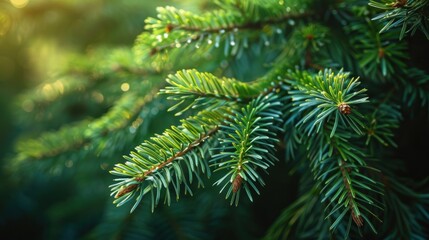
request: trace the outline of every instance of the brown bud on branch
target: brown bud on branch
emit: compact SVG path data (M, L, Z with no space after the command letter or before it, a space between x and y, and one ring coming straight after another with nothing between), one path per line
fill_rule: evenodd
M232 183L233 187L233 192L236 193L241 187L243 180L243 178L238 174L235 178Z
M351 114L351 108L348 104L344 103L342 103L338 105L338 110L339 110L341 114L347 115Z

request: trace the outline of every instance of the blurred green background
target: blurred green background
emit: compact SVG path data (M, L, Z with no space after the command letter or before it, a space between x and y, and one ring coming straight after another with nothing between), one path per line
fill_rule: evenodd
M93 176L100 181L91 186L105 186L97 191L98 195L82 194L82 190L76 189L76 181L80 181L78 170L55 176L45 176L45 172L40 172L38 177L32 177L30 181L22 174L14 176L14 171L9 170L9 161L14 155L14 145L19 135L36 134L42 130L59 128L52 122L42 128L37 121L30 125L20 124L18 120L21 109L17 102L17 97L46 81L52 80L64 67L73 56L86 54L94 49L103 48L132 47L135 38L143 29L145 17L155 14L156 7L160 5L187 5L191 8L199 6L193 1L152 1L130 0L125 1L105 0L0 0L0 156L0 239L22 239L27 236L33 239L79 239L85 236L96 239L100 238L98 234L89 235L101 221L106 207L111 207L105 202L108 197L108 174L106 170L98 169L101 176ZM85 109L78 106L65 109L64 114L67 115L60 124L68 123L79 120L85 115L100 114L100 110ZM106 239L122 238L112 235ZM74 195L81 195L77 200L73 200ZM120 218L116 224L122 225ZM89 180L82 178L82 183Z
M131 47L135 38L143 29L144 19L148 16L155 13L155 7L159 4L167 4L168 1L145 1L131 0L125 1L103 0L1 0L0 5L0 101L2 111L1 116L1 158L9 153L15 137L20 130L13 123L12 116L13 106L11 101L19 94L53 77L67 62L72 54L84 54L94 48L102 46L110 47L123 46Z

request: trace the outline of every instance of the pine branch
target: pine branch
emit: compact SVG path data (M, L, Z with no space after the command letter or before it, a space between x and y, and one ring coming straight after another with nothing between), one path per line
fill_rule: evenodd
M214 185L223 185L221 192L227 188L226 198L231 197L231 206L234 202L238 205L241 189L244 189L251 201L253 201L251 189L259 194L259 191L255 184L258 183L263 186L265 185L257 169L265 171L269 166L273 166L275 161L278 161L274 152L275 147L274 144L278 141L276 133L280 132L281 128L277 127L282 123L280 110L282 105L275 94L270 94L264 97L260 97L252 101L240 111L235 111L232 121L226 121L227 125L221 126L221 132L225 137L220 140L219 153L213 155L212 166L216 168L215 171L227 171Z
M152 55L163 52L169 49L180 48L185 45L194 44L196 48L213 44L216 49L222 44L224 45L224 51L226 55L236 55L241 47L247 48L251 32L257 30L272 28L271 32L263 37L266 39L265 43L269 44L268 36L271 36L276 33L281 34L282 30L275 26L279 24L283 24L295 20L305 18L313 14L310 12L292 12L286 8L279 8L279 2L270 0L260 4L253 2L248 2L246 9L252 9L252 11L238 11L234 8L235 4L229 5L225 3L223 10L217 10L203 14L196 14L172 7L158 8L158 19L150 18L146 19L146 30L150 31L150 34L145 33L138 37L137 44L139 54L143 56ZM260 11L266 12L271 10L270 15L263 14L259 14Z
M75 94L82 91L96 87L108 78L114 76L115 78L126 77L129 82L129 74L133 76L146 76L156 73L150 70L141 68L133 62L134 56L129 49L118 49L106 51L102 49L98 49L90 54L86 54L82 56L75 56L65 68L61 72L60 76L52 81L45 82L25 93L18 98L23 105L29 105L38 106L42 108L51 102L59 100L63 95L70 94Z
M25 111L18 112L19 122L34 131L40 130L33 127L36 121L42 130L50 130L58 128L57 124L69 116L68 109L76 105L81 105L85 107L90 108L96 105L97 109L106 109L115 104L124 92L121 83L127 87L127 89L142 88L144 85L141 80L141 76L158 75L155 71L137 66L134 61L133 55L129 49L118 49L106 51L98 49L93 53L75 57L64 69L59 75L52 80L46 81L36 87L25 92L18 97L17 108ZM99 110L98 115L104 113ZM79 94L79 98L75 97Z
M402 101L406 108L411 108L413 105L421 107L426 107L429 111L429 74L422 70L415 68L411 68L406 71L405 75L400 77L401 82L403 90L402 93Z
M85 146L96 144L95 140L99 137L107 136L111 133L127 127L130 123L134 121L137 116L145 105L153 100L157 93L156 81L152 82L148 81L142 90L148 93L143 97L134 93L124 94L121 98L111 110L101 117L95 120L91 121L86 120L69 126L66 126L57 131L45 133L38 138L19 141L16 147L18 154L17 159L21 160L28 159L41 159L54 157L66 152L81 149Z
M351 228L351 220L356 226L361 227L367 224L373 232L377 232L374 224L372 218L379 220L373 208L379 211L383 205L377 200L381 194L379 183L369 177L368 173L380 171L366 165L364 151L356 146L351 144L352 140L351 135L342 131L337 132L335 136L331 138L329 136L329 130L312 139L308 141L309 151L308 156L311 161L311 168L320 187L320 192L324 195L322 202L328 201L326 209L326 218L334 218L329 229L334 230L339 227L345 229L349 229L343 233L347 236ZM348 215L348 221L344 218Z
M351 46L355 49L355 53L359 63L359 71L362 72L362 77L371 78L384 82L393 80L395 75L399 69L406 69L406 60L410 58L407 53L407 44L397 40L397 31L390 31L383 34L378 33L380 26L366 19L359 18L346 26L346 32L351 36L350 41Z
M285 125L291 127L295 123L298 128L295 139L303 139L307 149L307 155L311 162L311 167L321 191L324 196L322 202L328 201L326 209L326 218L333 219L328 230L332 231L338 228L347 229L344 233L349 234L351 220L359 227L363 227L364 222L368 224L372 230L376 232L374 225L370 220L369 216L376 217L370 207L376 206L381 208L372 195L379 195L379 187L376 181L372 180L363 174L363 170L373 170L367 166L364 157L363 151L356 146L352 144L353 134L347 132L353 129L354 133L361 134L366 126L363 121L363 115L354 108L350 108L355 104L361 104L367 102L367 97L363 94L367 89L356 89L359 85L358 79L350 79L349 74L341 72L334 74L330 69L315 75L311 75L306 72L300 72L292 73L292 80L285 81L293 87L289 91L290 107L289 119ZM348 225L345 220L347 214L349 218ZM304 134L311 137L300 136Z
M369 124L365 131L367 136L366 145L369 145L373 140L373 139L377 141L381 144L385 146L389 146L398 147L394 140L394 135L393 130L399 127L400 120L402 120L402 115L399 110L399 106L382 102L377 108L372 109L372 113L367 117Z
M187 182L192 183L193 175L195 175L199 186L204 186L200 176L202 172L210 177L210 170L205 159L206 159L210 145L204 144L218 132L220 124L225 121L225 116L230 110L226 107L210 111L203 111L194 117L183 120L180 127L172 127L166 130L163 134L152 137L150 141L146 141L136 148L137 152L131 152L129 156L125 156L127 162L124 164L116 164L111 174L122 177L117 179L118 183L111 185L112 194L117 199L113 202L122 205L132 198L137 195L136 202L131 211L137 207L144 195L151 193L152 211L159 201L161 196L161 190L165 188L165 202L170 204L170 183L172 184L178 200L180 193L180 185L185 185L185 192L193 194ZM189 176L185 177L187 169Z
M360 84L357 79L349 79L349 74L341 71L335 75L331 70L326 70L316 75L311 75L306 72L301 72L291 73L294 80L286 80L293 87L289 92L292 103L291 114L300 120L295 125L304 131L309 136L314 132L319 132L326 122L335 121L331 130L330 137L334 136L338 126L350 126L357 134L363 134L361 129L365 126L362 120L362 114L356 109L352 110L352 106L356 104L361 104L367 102L367 97L363 94L367 89L355 90Z
M429 9L429 0L395 0L397 1L389 0L372 0L369 2L369 6L385 11L371 19L373 20L377 20L384 23L384 27L380 31L380 33L386 32L392 29L401 27L401 30L399 36L400 40L404 38L407 34L415 35L413 34L418 30L424 33L427 39L429 39L429 17L427 13Z
M71 124L55 132L45 133L37 139L24 139L18 142L16 146L16 150L18 153L17 160L18 158L20 162L28 159L40 159L57 156L58 155L69 150L73 150L77 149L81 147L86 143L83 129L88 125L89 121L82 121L77 124Z
M425 224L429 221L429 195L426 193L421 193L407 185L411 183L413 187L419 185L406 180L393 175L393 173L388 171L384 171L383 180L386 185L386 196L384 199L384 203L388 211L384 211L384 223L382 229L382 234L385 239L396 239L400 238L419 239L423 239L428 237L427 229L424 228Z
M258 96L258 91L247 84L230 78L218 78L209 73L201 73L195 70L182 70L173 75L168 75L167 82L172 86L168 86L160 91L162 93L171 95L167 99L178 101L179 102L169 109L169 111L177 109L182 105L186 106L175 115L180 115L185 111L191 108L207 107L210 109L219 107L228 103L229 102L241 102L251 97Z
M275 92L283 92L289 88L284 82L291 77L285 74L287 68L280 63L279 66L273 69L262 77L250 82L244 82L231 78L219 78L209 73L199 72L193 69L178 71L175 75L170 74L166 80L170 85L161 90L161 93L168 95L167 99L177 101L177 103L168 110L170 111L179 110L175 115L181 115L187 110L200 108L213 109L223 105L234 104L246 104L259 96L265 96Z

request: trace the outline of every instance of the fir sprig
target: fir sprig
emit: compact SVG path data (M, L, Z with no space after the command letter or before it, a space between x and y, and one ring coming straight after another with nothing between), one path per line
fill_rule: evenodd
M390 30L396 28L401 28L399 36L399 39L403 39L407 34L414 35L417 30L419 30L425 34L428 40L429 38L429 15L427 14L429 9L429 0L370 0L369 5L373 7L385 11L371 19L380 21L384 23L384 27L379 31L382 33Z
M163 188L165 191L165 202L170 205L171 199L171 185L173 186L175 195L178 200L180 193L181 185L184 185L185 193L193 194L190 185L195 177L198 182L198 186L204 186L201 176L202 173L210 177L210 171L207 161L207 156L209 148L206 143L211 138L218 132L220 124L225 121L225 115L231 110L225 107L210 111L202 111L197 115L181 121L182 125L178 127L173 126L165 131L162 135L156 135L149 140L136 147L137 152L131 152L129 156L123 156L128 161L123 164L116 164L111 174L121 177L116 179L117 183L110 186L112 193L116 199L114 202L120 206L136 196L136 202L131 210L132 211L138 206L144 195L150 193L152 209L152 211L159 202Z
M168 75L167 82L171 85L161 90L162 93L170 95L168 99L177 101L178 103L171 107L170 111L174 110L180 107L184 108L175 113L180 116L185 111L191 108L206 107L211 108L215 108L219 106L224 105L228 102L239 102L258 95L258 91L247 84L231 78L219 78L209 73L202 73L192 69L190 70L182 70L173 75Z
M387 175L383 175L383 181L385 181L387 186L386 191L386 196L384 199L384 203L388 211L384 212L384 224L382 229L384 239L391 239L405 238L412 239L425 239L429 236L422 223L427 223L429 220L429 215L427 210L429 206L429 194L416 191L414 188L422 183L411 182L407 179L394 177L391 172L386 172Z
M413 106L426 107L427 110L429 110L429 74L421 69L415 68L409 68L404 75L399 77L401 84L405 90L402 93L402 100L403 104L407 109Z
M238 205L241 192L245 191L249 199L253 202L252 193L253 191L260 194L256 183L264 186L265 184L259 171L266 171L267 168L274 165L274 161L279 161L275 155L275 143L278 142L277 134L283 129L280 129L282 113L280 111L282 105L277 95L273 94L268 95L259 97L248 104L239 111L234 111L234 115L232 120L228 120L221 128L221 132L223 137L220 141L219 153L215 154L211 160L212 164L216 171L221 171L226 173L214 184L222 186L221 192L225 189L227 198L231 197L231 204Z
M362 129L365 125L362 121L362 114L356 109L351 107L357 104L361 104L367 102L368 97L364 95L365 89L356 89L360 84L357 78L349 79L349 74L341 71L336 74L330 70L326 70L315 75L312 75L307 72L300 72L292 73L293 81L287 81L294 87L289 92L290 97L293 106L290 111L295 115L300 115L299 120L296 125L309 135L315 132L319 132L326 122L333 121L334 123L330 133L330 137L334 136L338 126L349 126L357 133L362 134Z
M400 42L397 38L397 32L393 31L386 32L385 34L378 34L380 26L377 24L368 20L364 21L360 20L361 21L355 21L346 28L349 33L354 36L349 39L355 51L355 55L358 59L360 70L367 77L383 81L392 81L394 78L394 74L399 72L400 69L406 68L406 61L409 57L406 50L407 46L404 42Z
M223 9L211 11L204 14L197 14L172 7L158 8L158 18L148 18L146 21L146 28L151 34L145 33L138 37L137 42L137 52L143 57L151 56L172 49L192 44L196 48L223 48L225 55L238 55L244 48L248 48L251 40L256 36L264 40L262 43L266 45L270 45L270 39L281 33L282 35L282 30L277 25L286 23L293 20L307 17L312 14L304 11L304 7L301 5L299 11L295 5L291 4L286 9L279 1L269 0L263 2L255 1L227 1L220 4ZM263 37L256 35L251 32L263 30L264 29Z
M367 138L366 142L367 146L371 142L376 140L376 141L385 146L389 146L398 147L394 140L394 129L399 128L399 123L402 117L399 106L395 105L389 105L382 102L376 109L373 109L372 113L368 117L368 125L366 129Z
M315 180L319 183L321 194L323 194L322 202L327 202L327 206L325 209L326 218L332 218L332 223L329 229L333 230L341 226L346 229L350 229L352 220L359 227L363 227L365 223L376 233L375 223L371 219L380 219L373 208L382 209L382 204L377 200L381 193L380 189L381 187L377 181L370 178L368 172L378 172L380 171L367 165L365 158L367 158L363 150L355 146L351 147L352 135L348 133L342 132L337 132L335 136L331 138L327 134L322 134L310 140L308 144L309 148L308 156L311 161L311 168L315 176ZM346 231L347 236L350 231Z

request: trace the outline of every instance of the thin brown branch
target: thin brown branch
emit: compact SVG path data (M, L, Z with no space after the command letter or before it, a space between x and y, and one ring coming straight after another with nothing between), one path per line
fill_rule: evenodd
M346 165L346 164L344 160L340 160L339 165L340 170L342 174L343 181L346 189L347 189L347 197L349 198L349 202L350 202L349 206L351 213L352 218L358 227L362 227L363 225L363 220L360 214L356 213L354 209L355 205L356 205L355 200L353 196L350 184L347 180L348 179L347 175L349 174L350 169L346 167L343 166Z
M150 175L154 172L165 167L169 164L173 162L173 161L191 151L202 143L214 134L219 130L219 126L215 126L214 128L204 134L201 134L199 138L191 143L184 149L183 150L178 152L172 156L168 158L163 162L155 166L154 166L147 171L143 173L143 174L133 178L135 179L133 180L137 181L137 183L129 185L120 189L115 196L115 198L118 198L128 193L133 191L138 187L140 183L144 181L146 177Z
M263 21L257 22L249 22L237 25L226 26L222 27L209 28L203 29L203 28L187 26L183 26L168 24L166 28L166 32L168 33L175 30L182 30L190 32L196 32L201 33L194 36L181 39L173 43L160 46L154 47L149 51L151 56L155 54L163 51L167 49L175 47L177 43L181 44L193 42L212 33L219 33L220 31L229 32L239 30L256 29L260 29L267 25L283 23L290 19L298 19L308 17L314 14L311 12L307 12L305 13L291 14L285 15L281 17L273 19L268 19Z
M278 18L273 18L258 22L249 22L237 25L225 26L221 27L209 28L203 29L203 28L187 26L172 25L171 24L172 30L177 29L193 32L218 33L216 32L224 31L226 32L233 31L236 29L240 30L241 29L258 29L262 28L267 25L279 24L291 19L298 19L307 17L313 15L313 13L311 12L306 12L304 13L290 14L284 15Z
M189 94L200 97L206 97L218 99L228 101L242 102L244 100L238 96L233 96L229 97L221 95L217 95L212 93L207 93L200 91L188 91Z
M150 175L155 171L163 168L167 165L172 162L176 159L184 155L189 152L202 143L214 134L219 130L219 126L217 126L212 129L206 133L201 135L198 139L191 143L184 149L183 150L178 152L161 163L153 167L147 171L141 176L135 177L136 181L140 182L144 181L145 178Z

